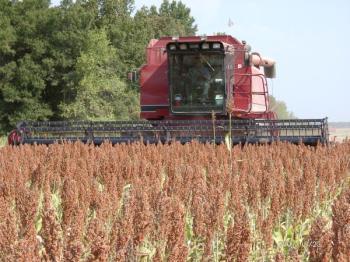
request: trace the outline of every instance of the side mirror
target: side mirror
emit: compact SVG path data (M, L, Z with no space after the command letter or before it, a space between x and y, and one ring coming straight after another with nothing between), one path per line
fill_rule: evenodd
M129 72L127 76L129 81L132 82L137 82L138 80L138 72L136 71L132 71L130 72Z

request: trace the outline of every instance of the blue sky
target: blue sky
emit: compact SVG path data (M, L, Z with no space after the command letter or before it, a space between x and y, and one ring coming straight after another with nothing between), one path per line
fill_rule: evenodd
M277 99L285 101L289 109L299 118L319 118L328 116L330 121L350 121L350 56L350 0L311 0L307 1L303 0L230 0L181 0L190 8L198 26L198 34L210 35L216 32L225 32L241 40L245 40L252 46L252 50L260 53L277 61L277 78L270 82L270 91ZM162 0L135 0L136 10L144 5L148 6L153 5L159 6ZM233 21L233 26L228 25L229 20Z

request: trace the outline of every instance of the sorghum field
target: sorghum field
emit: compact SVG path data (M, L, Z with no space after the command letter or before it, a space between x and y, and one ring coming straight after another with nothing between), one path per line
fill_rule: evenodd
M114 146L107 144L97 147L78 143L61 145L4 147L0 149L0 261L346 261L350 256L350 141L325 147L321 146L313 148L278 143L270 146L235 146L230 154L226 145L218 146L199 144L144 145L140 144Z

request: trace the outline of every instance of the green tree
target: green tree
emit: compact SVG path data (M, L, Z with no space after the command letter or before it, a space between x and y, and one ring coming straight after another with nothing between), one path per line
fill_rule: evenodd
M144 30L148 33L148 37L157 38L164 36L181 36L196 35L197 27L194 23L194 19L190 13L190 8L186 7L182 2L172 1L171 4L168 0L164 0L158 10L155 6L148 7L144 6L136 12L135 17L136 26L140 28L138 29Z
M279 119L292 119L296 118L296 117L293 112L288 111L287 107L285 102L277 100L276 99L276 98L271 95L270 97L269 95L269 106L270 110L276 112Z
M13 50L13 45L16 39L15 30L11 24L11 22L10 18L5 15L3 11L0 11L0 29L1 27L0 36L0 55L6 60L5 56L14 54L15 50ZM2 64L5 60L1 60L0 63Z
M0 40L0 51L1 55L0 70L0 126L1 130L7 130L14 126L19 120L28 119L47 119L53 114L50 108L43 98L43 94L45 90L45 79L47 75L43 61L46 57L47 47L47 41L42 33L47 21L47 11L49 8L49 1L43 0L10 1L0 0L0 24L5 27L1 29Z
M111 46L106 34L105 30L95 30L88 32L83 49L77 61L75 70L76 78L79 79L76 89L75 99L69 103L62 103L60 107L62 111L62 116L69 119L92 120L105 120L128 119L137 117L138 112L137 97L133 91L127 90L126 85L119 79L115 69L116 57L116 49Z
M164 34L171 35L177 34L180 36L194 35L197 31L197 27L194 23L194 18L190 15L191 10L185 5L180 1L178 2L174 0L170 2L168 0L164 0L159 9L159 14L163 21L162 21L166 27L162 29Z
M45 101L49 102L50 107L54 113L52 119L61 119L61 113L58 107L62 101L67 103L72 101L75 97L74 94L76 85L79 83L75 76L75 71L77 60L83 47L86 35L89 31L96 28L99 20L97 12L94 5L94 1L72 3L74 2L68 0L62 2L60 7L50 8L49 19L46 29L47 41L49 41L49 49L44 62L49 73L46 82L46 87L44 97Z
M174 1L164 1L158 9L154 6L141 8L133 17L134 0L63 0L58 7L50 7L50 0L0 0L0 133L12 129L19 120L58 120L63 118L104 119L135 117L138 106L138 102L135 84L131 84L126 81L127 72L141 66L145 61L145 50L150 39L174 35L193 35L196 31L193 18L190 14L190 9L180 2Z

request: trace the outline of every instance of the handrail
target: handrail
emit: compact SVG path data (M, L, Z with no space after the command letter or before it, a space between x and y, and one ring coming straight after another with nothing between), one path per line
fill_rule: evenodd
M268 91L268 86L267 81L265 75L261 73L257 74L249 73L235 73L234 75L251 77L256 76L260 78L262 82L262 84L264 91L262 92L258 92L252 91L252 85L251 88L251 92L241 92L243 91L238 92L234 90L233 91L233 95L236 94L246 94L250 95L250 101L249 108L248 110L244 110L236 108L234 108L234 111L249 113L262 113L260 112L256 112L252 111L252 107L253 95L264 95L266 109L264 113L268 112L268 103L267 99Z

